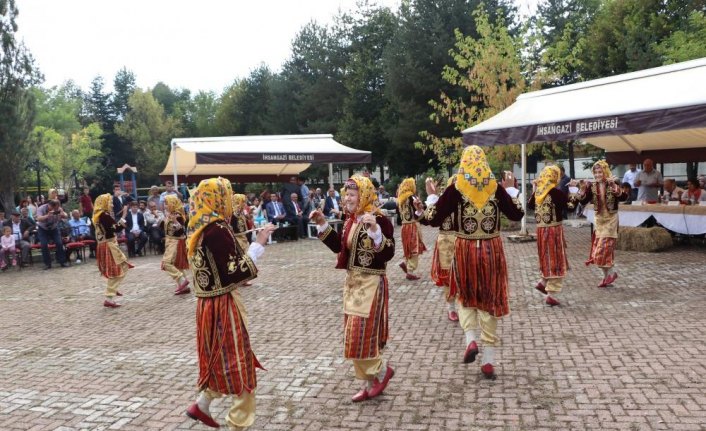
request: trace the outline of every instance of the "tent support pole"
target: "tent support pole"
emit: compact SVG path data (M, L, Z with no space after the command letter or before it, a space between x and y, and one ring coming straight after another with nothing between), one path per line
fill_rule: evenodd
M176 143L174 142L171 143L173 155L173 181L174 187L178 189L177 174L177 162Z
M334 188L333 173L333 163L329 163L328 165L329 179L329 188Z
M521 185L522 207L525 214L521 221L521 225L520 236L527 236L528 234L526 223L526 211L527 213L526 203L527 199L526 180L527 175L526 144L522 143L521 146Z

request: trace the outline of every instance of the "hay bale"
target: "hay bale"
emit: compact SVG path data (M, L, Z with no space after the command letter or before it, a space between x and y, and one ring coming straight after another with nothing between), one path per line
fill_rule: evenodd
M627 251L650 252L655 252L673 247L673 241L671 235L666 229L659 227L644 228L642 227L620 227L616 248L619 250Z

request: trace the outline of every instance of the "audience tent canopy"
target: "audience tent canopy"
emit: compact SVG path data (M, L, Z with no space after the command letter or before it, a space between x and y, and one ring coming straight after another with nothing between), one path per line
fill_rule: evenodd
M614 164L635 163L649 157L661 163L706 161L706 58L549 89L527 93L520 96L514 104L488 120L463 131L464 144L488 145L517 144L575 139L584 141L606 150L608 161Z
M347 147L335 141L332 135L273 135L267 136L214 137L210 138L184 138L172 139L171 152L165 169L161 172L160 176L174 176L175 182L196 182L202 179L217 176L226 177L234 181L247 182L285 181L287 177L299 174L314 163L349 163L362 164L371 162L371 153Z

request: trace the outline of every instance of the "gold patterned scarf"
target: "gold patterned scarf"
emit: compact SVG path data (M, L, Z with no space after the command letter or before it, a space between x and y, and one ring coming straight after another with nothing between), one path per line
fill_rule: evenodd
M553 165L551 166L546 166L542 171L537 182L535 193L535 200L537 205L541 205L550 190L557 186L560 178L560 168Z
M165 198L165 207L168 213L180 215L184 219L186 219L184 208L182 203L176 195L167 195Z
M405 178L399 186L397 193L397 199L399 204L405 203L411 196L415 195L417 191L416 188L416 183L414 178Z
M243 194L233 194L232 198L233 202L232 204L233 206L233 214L238 215L242 213L244 205L247 201L247 197Z
M612 176L609 164L604 160L600 160L596 162L595 163L592 168L592 174L593 172L597 166L601 167L603 172L603 182L607 182L609 178L613 177Z
M112 210L112 200L113 196L107 193L98 196L95 201L93 215L92 219L95 226L99 224L100 215L104 213L110 214Z
M206 226L218 220L222 220L228 223L233 211L232 196L232 188L229 180L220 177L202 180L191 196L190 215L190 219L188 225L188 256L191 257L195 254L199 238Z
M377 198L376 190L369 178L359 175L355 175L344 183L344 194L346 189L354 189L359 191L359 197L358 206L355 215L360 215L367 213L380 214L379 209L375 207L375 202Z
M473 145L465 148L462 154L459 171L456 177L456 189L464 196L478 209L482 209L491 197L495 195L497 188L497 182L487 162L486 156L483 150L478 146Z

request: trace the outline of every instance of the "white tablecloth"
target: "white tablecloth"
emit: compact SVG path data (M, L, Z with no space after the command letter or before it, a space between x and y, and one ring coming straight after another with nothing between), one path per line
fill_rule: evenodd
M649 208L629 207L620 206L618 213L620 226L637 227L647 220L650 216L654 216L658 223L667 229L674 232L687 235L698 235L706 233L706 214L686 214L687 210L685 206L673 207L674 212L650 211ZM584 214L589 222L594 223L594 211L592 207L589 207L584 210Z

